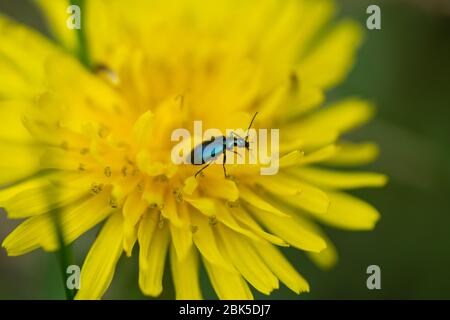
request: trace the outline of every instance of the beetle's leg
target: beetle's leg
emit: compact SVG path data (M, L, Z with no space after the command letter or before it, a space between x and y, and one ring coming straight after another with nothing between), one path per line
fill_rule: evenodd
M242 158L242 155L238 152L236 150L232 150L232 152L236 154Z
M211 161L202 168L195 174L194 178L197 178L198 175L210 165L213 161Z
M228 176L226 170L225 163L226 165L226 150L223 154L223 165L224 175L226 179Z

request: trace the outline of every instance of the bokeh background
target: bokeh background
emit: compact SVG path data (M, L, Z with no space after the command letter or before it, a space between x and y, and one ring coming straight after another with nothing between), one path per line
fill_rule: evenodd
M366 169L387 173L391 180L385 189L359 190L355 193L377 206L383 216L373 232L349 232L326 228L327 232L338 248L340 257L338 265L330 271L319 270L300 251L287 249L286 254L311 284L311 293L297 296L283 286L269 297L276 299L450 299L450 46L450 0L388 0L384 1L342 0L342 15L350 16L364 25L367 18L366 7L371 4L380 5L382 13L382 30L367 30L365 43L360 51L357 63L346 82L329 94L331 99L351 95L357 95L375 101L379 112L373 122L352 134L352 139L358 141L372 139L378 142L382 152L378 161ZM47 254L40 250L21 257L8 257L2 248L0 254L0 299L64 299L62 279L56 254ZM105 299L145 299L138 289L137 254L132 258L122 258L116 271L120 276L116 277ZM29 0L0 0L0 13L8 15L47 34L42 18ZM73 245L74 262L81 266L88 247L99 230L91 230ZM381 290L368 290L366 286L366 267L373 264L381 267ZM12 230L16 223L6 220L4 212L0 212L0 241ZM169 272L165 272L163 299L171 299L175 296ZM204 274L202 279L206 298L216 298ZM267 298L257 294L257 298Z

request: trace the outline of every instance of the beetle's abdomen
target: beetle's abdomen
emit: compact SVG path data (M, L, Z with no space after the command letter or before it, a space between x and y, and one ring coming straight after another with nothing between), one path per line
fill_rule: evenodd
M205 163L204 159L203 158L203 143L192 149L192 150L187 159L188 163L196 165L200 165Z
M217 137L213 140L203 142L194 148L189 155L188 160L191 164L198 165L204 164L216 158L221 155L224 151L224 141L223 137Z

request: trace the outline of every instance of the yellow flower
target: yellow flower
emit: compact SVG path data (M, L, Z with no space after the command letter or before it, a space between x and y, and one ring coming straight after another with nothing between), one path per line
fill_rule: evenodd
M385 184L387 177L376 173L333 170L329 168L363 165L377 156L377 147L371 143L353 144L339 140L341 135L369 120L373 113L371 104L356 97L333 103L324 103L324 92L342 81L351 67L362 33L359 26L351 21L330 22L335 10L333 1L323 0L207 0L133 1L89 0L81 10L92 72L74 57L81 50L76 32L65 28L67 1L37 0L61 47L28 28L0 16L0 117L2 121L0 132L0 186L0 204L11 219L25 219L2 243L10 256L22 255L38 248L50 251L59 249L51 214L58 213L65 242L70 243L97 224L104 223L84 262L77 299L100 299L112 281L116 263L124 251L130 257L136 241L139 245L139 285L143 293L150 296L161 295L164 264L169 260L178 300L202 298L199 282L199 263L204 265L215 291L220 299L250 299L252 295L249 285L268 295L282 282L296 293L309 291L309 285L279 250L278 246L291 246L308 252L309 256L322 267L331 267L336 261L336 252L316 222L351 230L371 230L380 216L371 205L341 191L361 187L377 187ZM245 128L257 110L254 128L280 128L280 172L273 176L261 176L255 165L236 165L227 167L231 178L224 178L221 165L212 165L199 178L193 178L199 166L173 164L170 157L172 147L171 132L177 128L192 128L193 120L202 120L204 128Z

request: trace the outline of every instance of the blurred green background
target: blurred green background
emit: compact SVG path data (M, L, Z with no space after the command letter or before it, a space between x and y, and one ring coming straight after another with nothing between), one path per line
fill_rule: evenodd
M357 64L344 84L330 93L330 99L351 95L357 95L374 101L378 107L378 115L372 123L352 134L353 140L360 141L370 139L378 142L382 151L379 161L367 168L388 174L391 180L385 189L359 190L356 194L375 204L383 215L374 232L350 232L325 228L339 251L340 261L334 269L328 272L318 269L300 251L287 249L286 254L311 284L311 293L297 296L283 286L269 298L283 299L450 299L450 125L450 2L446 0L408 1L381 1L347 0L342 2L342 15L351 16L365 26L367 5L378 4L382 11L382 30L367 31L365 44L360 51ZM37 251L22 257L7 257L3 249L0 253L0 299L65 299L56 255ZM139 291L137 281L136 253L133 258L122 258L116 271L117 276L105 297L111 299L146 299ZM43 20L28 0L0 0L0 12L13 17L46 33ZM368 290L366 286L366 267L372 264L381 266L382 290ZM74 244L75 262L81 265L88 246L95 237L97 230L92 230ZM0 213L0 237L2 241L17 223L5 219L5 213ZM165 290L161 298L174 298L170 272L165 272ZM205 276L202 275L207 299L215 297Z

